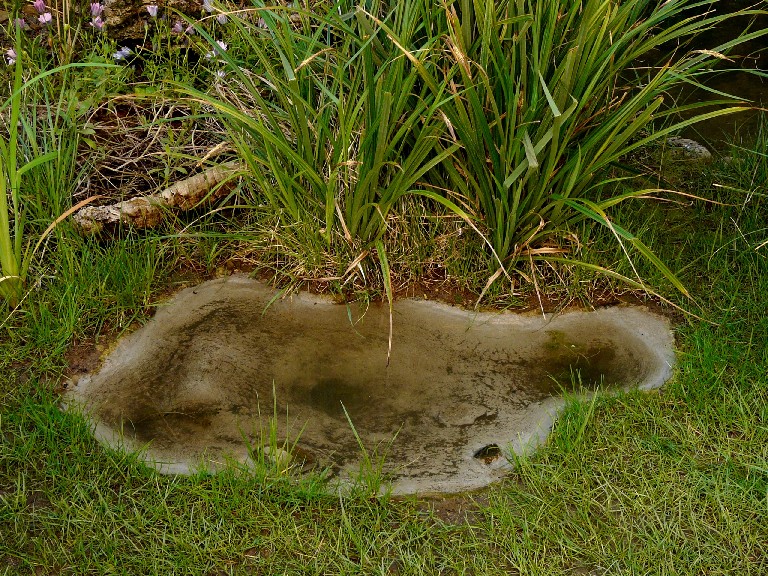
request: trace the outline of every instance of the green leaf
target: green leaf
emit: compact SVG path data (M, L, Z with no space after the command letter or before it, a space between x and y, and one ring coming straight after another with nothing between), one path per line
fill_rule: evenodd
M25 165L18 169L17 176L20 179L24 174L40 165L55 159L58 157L58 152L54 151L39 156L28 162Z

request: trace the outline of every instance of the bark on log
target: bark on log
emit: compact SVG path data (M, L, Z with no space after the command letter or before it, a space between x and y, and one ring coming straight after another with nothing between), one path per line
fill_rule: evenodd
M211 204L228 193L229 187L220 185L242 170L242 165L237 161L231 161L208 169L201 173L190 177L173 185L157 194L137 197L111 205L85 207L74 214L73 220L82 235L98 235L106 231L111 231L122 225L137 228L149 228L158 225L170 209L186 211L203 204Z

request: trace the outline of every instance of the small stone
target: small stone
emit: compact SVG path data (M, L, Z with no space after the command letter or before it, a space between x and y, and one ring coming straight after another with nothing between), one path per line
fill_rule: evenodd
M693 140L679 137L669 137L666 141L671 159L676 160L708 161L712 159L712 154L705 146Z
M263 453L266 459L276 467L280 472L285 471L290 467L292 460L291 454L287 451L278 447L265 446L263 449Z

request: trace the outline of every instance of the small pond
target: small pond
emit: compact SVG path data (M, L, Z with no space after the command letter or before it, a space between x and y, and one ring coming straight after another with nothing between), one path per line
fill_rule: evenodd
M65 404L91 415L97 437L109 445L142 452L144 459L165 473L186 473L202 468L217 470L229 457L244 462L269 444L270 421L276 428L278 441L296 445L294 462L325 467L340 478L353 477L360 469L362 444L375 461L385 454L384 470L396 493L454 492L477 488L499 479L509 468L508 455L530 451L545 439L563 402L563 393L601 388L658 387L670 376L674 358L673 337L667 320L641 307L622 306L594 311L572 311L557 315L473 312L425 300L400 300L394 305L391 359L387 367L389 312L387 304L338 304L329 299L302 293L279 299L269 286L235 275L184 290L162 307L148 324L120 341L97 372L80 377L67 388Z

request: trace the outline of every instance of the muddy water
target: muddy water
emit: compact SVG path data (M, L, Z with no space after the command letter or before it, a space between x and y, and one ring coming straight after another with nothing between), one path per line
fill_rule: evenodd
M161 309L151 322L119 343L98 373L83 377L68 389L66 403L89 411L101 441L131 449L146 448L145 457L164 472L186 472L198 466L217 468L226 457L246 460L249 444L258 451L274 414L280 439L297 440L301 456L344 477L359 471L361 452L352 425L369 453L387 454L384 470L394 480L395 492L455 491L479 487L499 478L509 466L503 456L532 449L544 439L562 403L561 392L599 386L659 386L669 375L673 358L672 339L667 322L643 309L626 307L548 317L502 313L475 313L427 301L406 300L395 303L391 362L387 368L388 307L379 305L340 305L305 293L271 303L275 292L254 281L234 276L187 289Z

